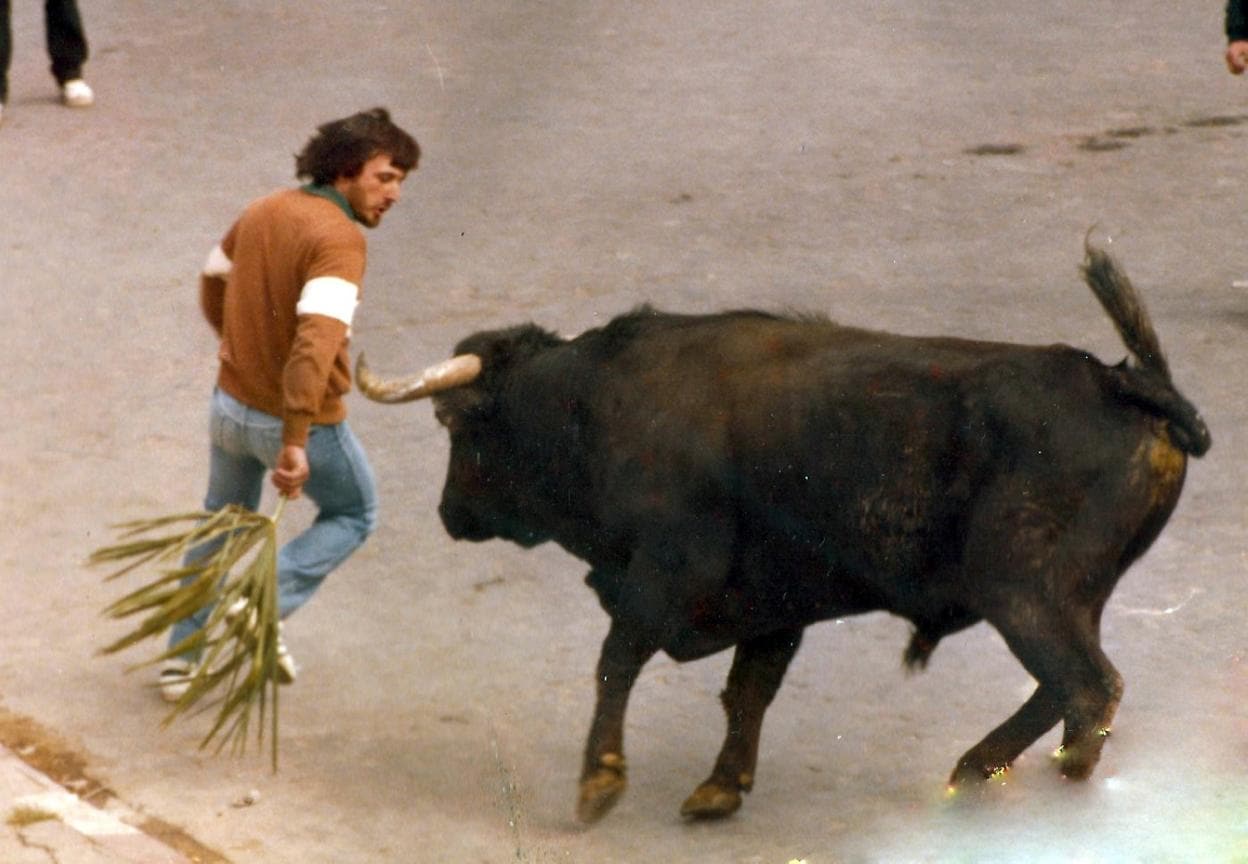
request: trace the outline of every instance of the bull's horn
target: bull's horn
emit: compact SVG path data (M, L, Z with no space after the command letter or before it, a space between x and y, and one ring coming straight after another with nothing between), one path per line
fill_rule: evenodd
M428 368L420 374L392 380L383 380L374 375L368 367L363 353L360 353L356 366L356 380L361 392L371 400L384 403L399 403L421 399L442 391L468 384L479 375L482 367L480 357L474 354L458 355Z

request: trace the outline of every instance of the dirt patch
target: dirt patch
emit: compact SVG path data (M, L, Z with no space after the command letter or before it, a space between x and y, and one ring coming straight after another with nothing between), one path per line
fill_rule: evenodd
M85 756L64 739L29 718L0 707L0 742L26 763L93 806L101 807L118 796L106 783L90 773ZM198 864L230 864L229 860L217 852L204 846L177 827L150 815L140 824L135 826Z
M967 148L963 151L968 155L979 156L1002 156L1017 155L1023 153L1026 149L1023 145L1014 143L987 143Z
M1088 152L1110 152L1125 149L1128 145L1125 141L1117 139L1106 139L1095 135L1083 138L1078 145L1078 149Z
M1248 115L1238 114L1234 115L1219 115L1197 118L1187 121L1183 125L1189 128L1219 128L1237 126L1248 121Z
M1154 128L1149 126L1133 126L1107 130L1107 135L1112 138L1123 139L1136 139L1153 135L1158 131Z
M188 835L179 827L156 817L147 817L138 827L141 831L179 852L196 864L232 864L229 860L214 850L207 848Z
M31 719L0 707L0 742L25 762L93 805L102 806L117 795L102 782L88 773L85 759L66 742Z

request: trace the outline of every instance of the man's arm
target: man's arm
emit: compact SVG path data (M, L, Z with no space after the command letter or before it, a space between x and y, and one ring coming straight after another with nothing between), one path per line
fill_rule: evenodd
M296 333L289 358L283 372L283 444L305 446L313 419L321 410L333 365L348 334L348 322L323 312L306 311L301 301Z
M306 454L306 443L314 418L320 410L328 385L330 372L340 349L348 334L348 323L321 312L301 311L291 354L283 373L283 446L272 476L272 483L288 498L297 498L311 474ZM312 308L301 300L300 309Z
M319 242L309 264L306 279L296 306L297 319L296 332L283 373L283 448L272 482L293 498L308 476L305 448L310 428L325 399L333 367L347 339L359 299L366 258L366 245L362 234L356 229ZM282 486L294 488L293 496Z
M1225 57L1228 68L1232 74L1241 75L1248 66L1248 0L1228 0L1225 16L1225 30L1228 42Z
M205 318L220 338L223 332L224 308L224 298L227 278L233 263L224 248L224 244L232 240L232 229L223 242L214 247L205 263L200 276L200 306Z
M305 447L289 444L282 447L272 474L272 483L282 494L291 499L299 497L303 486L310 477L310 470Z

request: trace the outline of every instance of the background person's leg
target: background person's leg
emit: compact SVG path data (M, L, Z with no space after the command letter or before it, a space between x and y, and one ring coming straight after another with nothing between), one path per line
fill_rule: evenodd
M51 72L60 85L82 77L82 68L88 57L88 45L80 14L75 0L45 0L45 29L47 49L51 62Z

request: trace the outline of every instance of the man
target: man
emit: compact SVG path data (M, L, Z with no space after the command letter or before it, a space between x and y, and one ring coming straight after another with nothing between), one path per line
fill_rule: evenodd
M1236 75L1242 74L1248 66L1248 0L1228 0L1225 15L1225 30L1228 42L1225 57L1229 70Z
M259 504L265 470L272 469L272 481L281 494L293 499L305 491L320 509L313 524L281 549L278 556L279 613L284 619L308 600L328 574L361 545L376 525L376 495L371 470L362 448L348 426L342 397L350 387L348 339L365 267L366 241L358 225L375 228L400 196L400 184L416 166L421 152L415 140L392 122L386 109L377 108L322 125L296 158L296 177L311 180L306 186L279 190L250 204L210 254L201 277L200 295L202 312L220 337L219 372L211 409L211 460L205 508L212 512L232 503L254 510ZM196 658L184 656L169 662L159 676L163 697L174 702L187 691ZM174 626L169 643L172 648L204 626L206 610ZM295 666L283 643L279 643L279 674L286 683L294 680ZM212 548L193 549L191 559L211 553Z
M69 107L88 107L94 103L94 91L83 79L82 68L88 58L88 45L80 13L75 0L44 0L45 41L51 64L51 71L60 89L62 103ZM0 120L3 119L4 104L8 96L8 75L12 54L12 34L10 0L0 0Z

